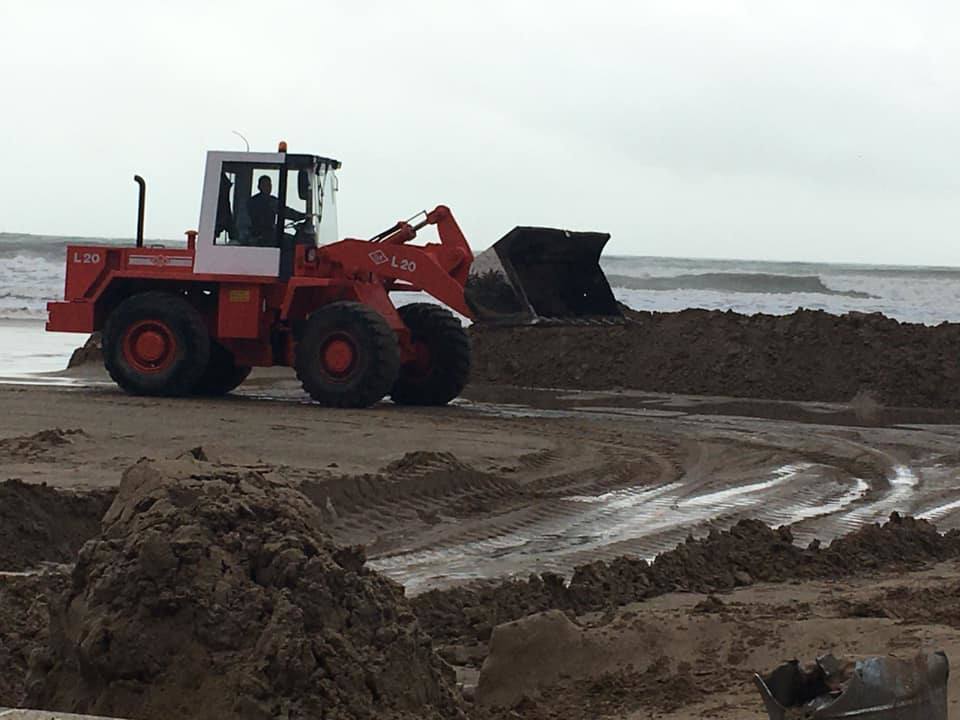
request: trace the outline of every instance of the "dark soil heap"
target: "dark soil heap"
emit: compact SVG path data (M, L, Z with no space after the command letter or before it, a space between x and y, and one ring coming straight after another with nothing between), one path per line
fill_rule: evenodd
M48 597L62 592L70 581L66 571L53 570L48 572L23 576L10 575L0 576L0 707L16 707L22 704L29 660L33 652L46 646L48 639L49 616Z
M899 322L879 314L850 313L839 317L820 311L799 310L787 316L743 315L732 312L688 310L675 313L627 312L628 322L618 326L538 326L510 328L472 325L473 381L530 386L594 389L627 388L656 392L715 395L773 399L846 402L869 390L883 404L902 407L960 408L960 324L944 324L934 327Z
M140 462L125 473L118 496L104 518L102 536L82 549L69 588L52 612L48 653L32 664L27 697L31 706L149 720L176 717L217 720L224 718L454 718L462 716L449 667L440 661L405 600L401 586L365 568L362 550L336 547L322 532L319 512L303 495L252 472L234 473L185 459L175 466Z
M74 350L68 362L67 368L69 369L89 364L102 364L103 360L102 341L102 334L98 331L91 334L83 345Z
M824 549L816 541L805 549L794 544L789 528L772 529L757 520L742 520L726 532L712 531L706 539L691 539L658 556L652 564L641 559L621 556L608 562L601 561L576 568L568 583L556 574L532 575L526 580L512 580L430 591L412 599L417 613L434 638L441 641L486 640L495 625L549 609L559 609L577 613L602 610L675 591L711 593L757 582L781 582L797 579L838 578L873 571L915 568L930 562L960 557L960 531L939 534L933 524L894 513L886 524L868 526L837 539Z
M112 501L114 492L110 490L77 493L11 479L0 483L0 571L23 571L34 567L43 561L63 563L72 562L83 543L99 534L101 519Z

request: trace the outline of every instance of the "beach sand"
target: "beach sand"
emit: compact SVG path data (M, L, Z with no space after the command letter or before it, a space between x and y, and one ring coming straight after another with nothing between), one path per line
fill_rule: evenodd
M50 492L113 491L126 471L144 458L157 463L191 463L197 478L251 472L271 483L299 490L315 504L334 543L367 546L368 567L402 584L413 600L481 580L555 572L569 577L575 567L629 556L649 559L695 536L753 517L770 526L791 523L797 543L830 539L886 519L893 510L931 518L943 530L960 526L959 427L947 411L888 410L880 424L844 404L748 401L619 391L539 391L490 386L472 386L457 404L444 408L400 408L387 402L365 411L330 410L309 404L288 369L261 370L235 395L217 399L163 399L128 397L109 384L98 366L23 381L0 384L0 476L18 520L5 542L24 561L0 570L23 570L61 561L91 533L89 510L99 499L76 506L22 490L45 484ZM471 718L764 718L750 675L796 656L806 660L821 652L885 653L944 648L960 658L953 621L925 594L960 584L960 568L952 557L933 566L865 569L854 577L761 584L747 574L743 589L719 588L722 604L694 612L706 593L671 594L578 618L569 649L542 649L539 661L569 651L572 665L528 677L520 689L502 657L487 670L487 697L510 697L508 711L465 704ZM453 664L468 698L474 695L495 623L478 607L471 638L436 639L437 650ZM6 646L28 648L45 641L42 612ZM586 632L591 646L609 649L604 663L576 655ZM0 703L14 704L22 681ZM38 590L11 590L19 599Z

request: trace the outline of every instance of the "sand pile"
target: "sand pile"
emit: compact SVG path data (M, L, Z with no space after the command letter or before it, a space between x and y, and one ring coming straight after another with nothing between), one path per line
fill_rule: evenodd
M76 438L85 437L85 433L79 429L68 429L55 428L45 430L29 435L0 439L0 455L16 460L28 460L37 458L59 447L72 444Z
M837 609L843 617L873 618L887 618L903 622L934 623L960 628L960 583L950 582L933 587L913 588L901 587L881 593L867 599L852 601L842 600L837 603Z
M74 350L68 362L67 369L90 364L102 364L103 360L102 341L102 334L98 331L91 334L83 345Z
M22 571L35 567L42 562L72 562L83 543L99 534L101 519L112 501L114 492L110 490L83 492L72 492L10 479L0 483L0 571ZM32 452L42 444L32 438L20 438L8 443L10 447Z
M960 556L960 531L939 534L933 524L893 514L887 524L867 526L840 538L822 549L817 541L805 548L795 545L789 528L772 529L757 520L743 520L727 531L714 531L704 539L691 539L658 556L652 564L637 558L625 557L578 566L568 582L555 574L533 575L525 580L512 580L429 591L413 599L414 609L424 625L437 640L469 642L488 639L493 626L552 608L577 613L601 610L675 591L712 592L728 590L760 581L781 582L797 579L839 578L873 570L909 569L931 562Z
M532 386L596 389L629 388L655 392L716 395L774 399L848 402L860 393L870 391L885 405L908 407L960 407L960 324L944 324L934 327L903 323L875 314L830 315L822 311L799 310L787 316L756 315L747 316L731 312L690 310L674 313L627 312L629 321L622 326L502 328L476 325L471 328L474 381Z
M450 669L437 656L396 584L365 568L361 549L336 547L323 532L319 511L304 495L249 471L228 471L188 458L170 464L138 463L125 473L116 499L104 518L102 536L83 547L68 589L53 608L48 651L31 665L28 700L33 706L146 719L175 717L208 718L452 718L462 716Z
M648 631L643 621L621 622L616 626L586 627L577 624L555 609L496 627L476 690L478 706L511 709L525 718L566 718L586 720L613 714L620 715L641 706L668 711L693 702L702 694L690 677L689 663L672 661L660 653L658 646L678 639ZM649 650L647 658L636 657L638 644ZM550 687L549 697L544 699L538 691ZM679 651L687 643L673 642Z
M605 673L598 676L563 681L536 692L531 691L515 704L501 707L482 708L475 714L476 720L588 720L642 717L658 717L650 713L669 713L685 707L708 694L698 686L702 679L693 676L688 667L685 672L676 673L666 663L655 663L640 671L624 671Z
M48 642L49 612L48 602L49 596L61 593L69 583L68 573L52 570L47 572L22 576L14 575L0 575L0 707L19 706L23 700L29 658L34 651L41 651Z

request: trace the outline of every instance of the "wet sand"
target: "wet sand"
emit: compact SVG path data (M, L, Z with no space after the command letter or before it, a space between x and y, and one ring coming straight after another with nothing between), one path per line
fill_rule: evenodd
M75 348L84 341L82 335L63 333L49 333L45 331L45 322L41 320L0 318L0 366L3 374L21 377L27 374L55 372L63 368Z
M60 487L115 487L123 470L142 457L168 460L201 445L206 455L230 466L251 468L303 489L328 513L329 528L337 542L366 544L372 565L415 592L468 580L546 571L566 573L579 564L626 553L651 558L691 534L697 536L749 516L773 525L790 524L799 541L830 538L885 518L893 509L935 521L942 530L960 526L959 427L940 411L887 411L888 426L867 425L846 405L756 402L629 393L514 392L501 388L473 388L454 406L438 409L399 408L387 403L366 411L329 410L306 403L290 375L274 371L255 378L236 396L213 400L133 398L109 386L43 387L0 384L0 438L21 437L55 428L83 431L56 445L15 451L0 442L3 477Z
M751 517L772 526L789 524L798 543L830 539L887 518L893 510L931 519L941 531L960 527L960 425L949 411L883 409L881 416L850 405L700 398L633 392L536 391L476 386L451 408L404 409L385 403L366 411L330 410L307 404L288 371L259 372L236 396L215 400L129 398L85 369L57 376L57 385L0 384L0 478L75 490L117 487L122 473L141 458L168 460L191 454L222 470L255 470L270 481L299 488L322 512L325 527L339 545L366 544L370 566L404 585L408 596L480 580L552 572L569 576L575 566L625 555L652 558L685 540ZM545 719L573 707L571 718L600 716L590 699L599 693L619 700L609 707L611 718L763 718L749 675L797 655L807 659L827 650L872 653L944 648L960 658L951 619L938 616L920 602L876 600L883 590L903 586L912 593L960 584L960 569L952 559L931 569L833 581L817 580L747 587L722 596L723 610L692 612L704 594L667 595L579 621L579 632L606 633L614 664L584 662L588 670L531 680L524 692L540 698L518 716ZM476 684L489 636L478 645L440 648L457 665L460 682L469 690ZM678 704L642 690L651 679L689 690ZM650 648L667 657L666 675L635 678L624 667L655 667ZM680 664L693 666L692 685L675 684ZM540 696L536 687L563 686Z

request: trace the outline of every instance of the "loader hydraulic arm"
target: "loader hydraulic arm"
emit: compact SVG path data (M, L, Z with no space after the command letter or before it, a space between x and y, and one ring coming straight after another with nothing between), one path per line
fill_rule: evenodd
M347 274L356 275L368 273L380 279L388 289L423 290L462 315L473 317L464 297L464 289L474 256L463 234L447 206L439 206L432 211L420 213L405 221L401 221L368 240L347 239L321 248L320 253L327 261L341 266ZM435 225L441 242L421 246L408 244L426 225Z

